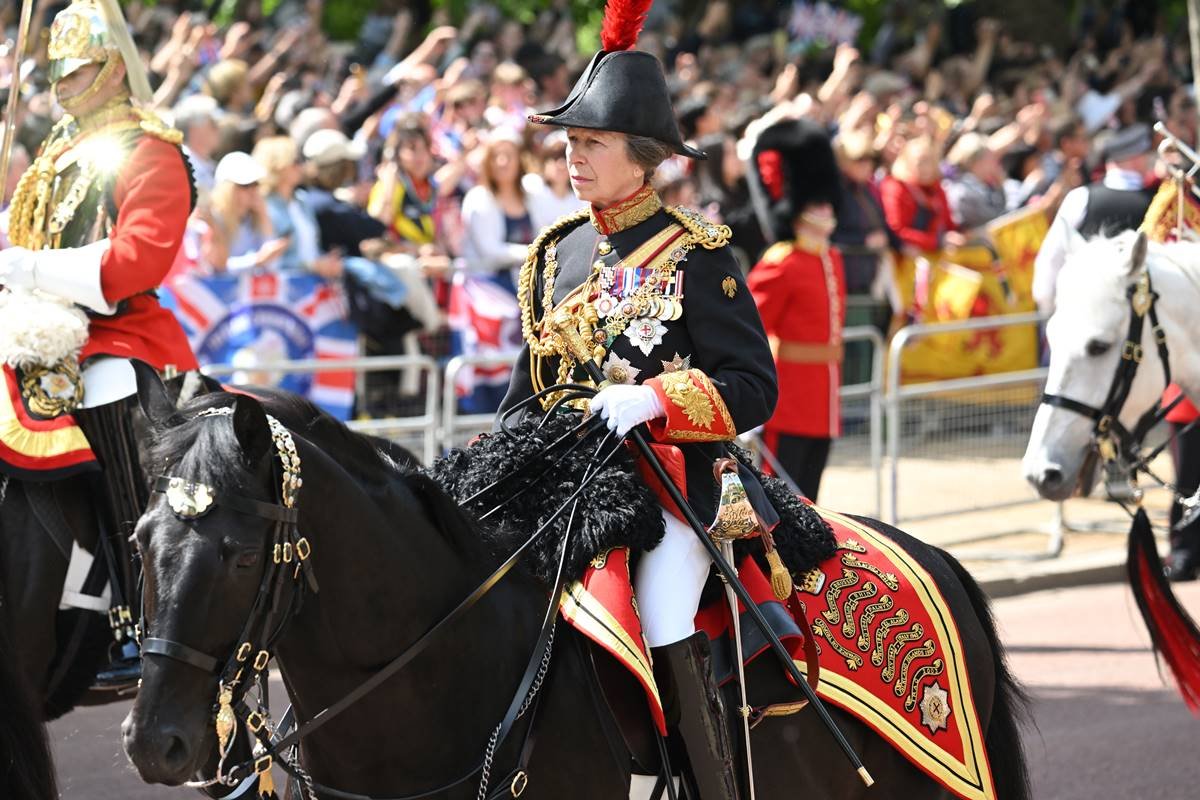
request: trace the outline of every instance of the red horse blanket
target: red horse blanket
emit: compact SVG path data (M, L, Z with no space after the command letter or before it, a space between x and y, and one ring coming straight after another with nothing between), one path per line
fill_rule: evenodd
M0 391L0 473L27 480L54 480L82 471L96 468L95 457L84 435L71 414L40 415L31 410L22 383L35 379L19 375L15 369L6 365L0 365L3 375ZM37 378L39 391L52 395L59 389L51 383L62 378L52 372Z
M772 594L769 582L749 558L739 565L740 576L803 670L804 635L812 635L819 655L819 697L859 718L938 783L965 800L996 800L980 724L967 675L961 639L949 609L930 575L888 537L838 513L817 509L833 529L839 546L836 555L806 575L791 602L800 603L811 629L802 633L798 615L788 614ZM637 677L647 693L654 722L664 729L662 709L631 586L628 551L614 550L597 558L582 580L567 588L561 599L561 613L573 626L615 656ZM729 607L722 602L701 611L696 626L716 640L726 634L730 620ZM742 623L748 662L767 648L748 621ZM729 663L716 658L718 673L732 673Z

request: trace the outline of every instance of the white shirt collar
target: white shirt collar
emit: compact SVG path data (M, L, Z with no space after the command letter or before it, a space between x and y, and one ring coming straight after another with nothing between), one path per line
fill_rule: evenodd
M1143 189L1145 184L1143 173L1109 166L1102 181L1104 186L1111 189L1126 191L1133 191Z

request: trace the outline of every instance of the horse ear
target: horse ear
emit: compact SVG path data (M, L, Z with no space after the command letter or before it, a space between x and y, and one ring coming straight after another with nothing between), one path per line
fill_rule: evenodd
M1148 239L1145 233L1139 231L1135 242L1133 248L1130 269L1129 271L1131 275L1135 274L1141 270L1145 262L1148 249Z
M142 411L152 424L159 427L166 427L179 422L174 402L170 399L166 387L155 368L146 362L132 358L130 362L134 370L136 379L138 400Z
M272 450L272 440L266 414L258 400L247 395L237 394L234 402L232 420L235 434L247 465L252 468L258 465Z

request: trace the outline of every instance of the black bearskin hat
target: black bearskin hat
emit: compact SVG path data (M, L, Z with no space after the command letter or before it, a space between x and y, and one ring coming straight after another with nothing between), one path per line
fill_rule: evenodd
M671 107L671 100L662 66L652 54L632 50L652 0L608 0L601 35L602 48L593 58L573 88L565 103L559 108L528 116L534 123L612 131L652 138L667 144L678 154L693 158L705 158L705 154L684 144Z
M809 120L797 119L778 122L762 131L754 146L749 172L749 183L757 215L764 230L772 241L791 240L794 236L795 217L809 204L828 202L837 209L841 195L840 176L828 134L822 126Z

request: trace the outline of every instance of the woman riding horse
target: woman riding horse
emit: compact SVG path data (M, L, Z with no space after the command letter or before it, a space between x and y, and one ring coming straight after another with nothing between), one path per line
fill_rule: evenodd
M591 208L548 227L535 242L520 275L519 292L525 340L501 414L553 384L589 383L567 342L576 332L590 343L605 378L589 407L620 436L647 422L655 441L681 451L687 498L703 521L715 519L714 461L729 455L724 443L765 422L774 408L778 387L771 353L756 307L729 246L730 230L680 208L665 208L650 182L658 165L674 154L701 159L704 154L684 144L677 128L662 67L652 55L631 50L641 21L606 19L602 50L594 57L562 107L529 117L533 122L566 128L568 166L574 191ZM712 669L708 637L696 631L694 620L712 564L701 542L667 499L661 512L666 532L660 544L641 555L633 581L642 625L667 696L677 700L665 715L678 726L702 799L738 797L734 755ZM742 482L752 483L755 478L743 469Z

